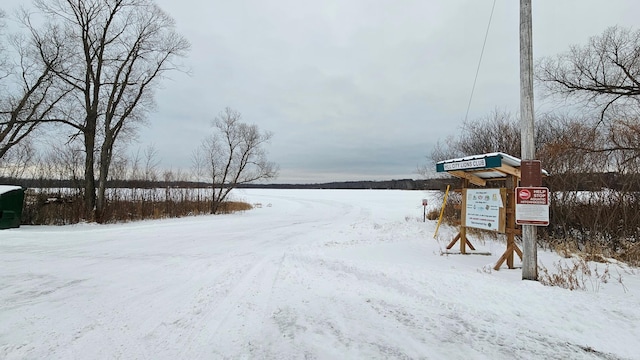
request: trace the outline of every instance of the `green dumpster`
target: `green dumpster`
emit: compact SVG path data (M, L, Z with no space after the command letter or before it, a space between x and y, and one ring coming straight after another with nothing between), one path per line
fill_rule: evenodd
M20 227L23 206L24 198L24 190L21 186L5 185L0 185L0 230Z

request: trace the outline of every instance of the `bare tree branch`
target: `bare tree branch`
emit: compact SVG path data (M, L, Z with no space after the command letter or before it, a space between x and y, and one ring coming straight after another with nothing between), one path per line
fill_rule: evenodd
M536 78L544 87L548 95L559 95L575 98L599 105L605 104L609 105L640 95L640 30L633 32L629 28L610 27L600 36L592 37L586 46L573 46L570 51L553 58L549 57L541 59L536 66Z
M38 128L40 124L50 121L58 116L57 105L68 96L69 91L61 88L53 73L55 68L60 65L61 55L59 49L54 46L50 47L51 51L46 63L41 62L35 52L35 42L20 36L12 36L7 40L11 44L12 52L16 59L13 63L4 61L0 63L7 75L1 79L4 90L0 95L0 159L13 147L16 146ZM4 47L5 41L1 41L0 46Z
M227 108L214 119L214 133L204 139L199 149L194 152L192 158L194 171L197 175L206 177L211 182L214 192L211 208L211 213L217 213L220 205L231 191L239 185L266 179L271 179L277 176L278 168L275 164L267 160L264 146L269 142L273 135L269 132L261 132L256 125L250 125L242 122L241 114L233 109Z

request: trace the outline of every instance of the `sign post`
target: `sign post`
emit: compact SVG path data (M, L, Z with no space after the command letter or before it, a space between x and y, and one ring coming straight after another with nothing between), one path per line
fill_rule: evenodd
M426 222L426 208L428 204L428 200L426 199L422 199L423 213L423 222Z
M522 160L535 160L534 114L533 69L532 28L532 0L520 0L520 90L521 152ZM529 225L522 225L523 255L522 280L538 280L537 257L537 228Z

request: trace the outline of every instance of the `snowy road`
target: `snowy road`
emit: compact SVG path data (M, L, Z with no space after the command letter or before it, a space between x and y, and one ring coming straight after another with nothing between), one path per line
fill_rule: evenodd
M574 292L519 280L520 270L486 271L503 251L502 244L490 242L475 245L493 256L440 255L451 234L446 230L440 243L432 238L435 223L416 221L422 213L421 199L429 195L420 191L257 190L236 191L236 198L263 206L241 214L210 216L101 226L89 224L63 227L24 227L0 232L0 359L474 359L640 359L640 276L632 269L625 269L626 293L618 283L596 284L598 292ZM541 253L541 260L555 261L554 254Z

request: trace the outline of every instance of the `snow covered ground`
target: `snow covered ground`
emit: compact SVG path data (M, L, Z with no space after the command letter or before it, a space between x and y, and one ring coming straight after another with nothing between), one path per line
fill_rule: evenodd
M504 250L503 243L471 239L479 250L491 252L491 256L442 254L455 230L442 227L438 240L433 239L435 221L422 222L421 198L429 198L434 203L433 193L414 191L352 190L250 190L234 191L236 199L263 205L245 213L109 225L84 224L64 227L28 226L0 232L0 359L640 359L640 274L637 270L611 264L612 280L606 283L593 280L588 291L570 291L521 280L521 270L490 270ZM550 269L559 256L540 250L538 259ZM622 277L624 286L613 278Z

